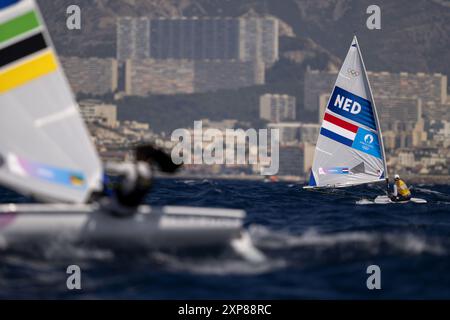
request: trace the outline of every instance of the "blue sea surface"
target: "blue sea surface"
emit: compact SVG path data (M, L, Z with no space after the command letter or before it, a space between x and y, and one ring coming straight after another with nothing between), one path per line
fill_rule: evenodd
M6 250L0 251L0 298L79 299L102 299L106 298L127 299L413 299L450 298L450 186L438 185L418 185L413 187L413 196L427 199L428 205L400 204L380 205L370 204L370 200L382 193L378 187L361 187L350 192L320 193L302 190L301 185L286 183L267 183L251 181L182 180L160 179L156 183L146 202L153 205L179 205L221 207L245 209L247 213L245 223L253 243L266 257L266 261L258 263L248 261L241 256L231 252L197 254L193 256L151 251L132 255L118 255L113 251L60 246L56 243L39 254L31 255ZM82 272L82 291L69 291L66 286L66 267L73 264L80 265ZM366 284L369 275L365 272L370 265L378 265L381 270L381 290L368 290ZM0 189L0 203L25 202L26 199L9 191Z

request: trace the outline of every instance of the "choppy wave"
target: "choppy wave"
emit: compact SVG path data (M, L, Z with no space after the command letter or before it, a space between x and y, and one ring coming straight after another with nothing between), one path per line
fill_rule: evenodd
M362 198L364 199L357 200L355 203L358 205L370 205L375 204L373 200Z
M158 253L151 257L153 259L157 259L158 263L172 272L188 272L193 274L212 275L258 275L271 272L285 268L287 264L284 259L269 259L257 264L247 261L234 254L224 255L217 257L202 258L182 257L176 255L164 253Z
M447 255L448 251L446 248L450 242L438 239L429 238L411 233L377 232L355 231L334 233L326 234L317 232L315 229L311 229L300 235L296 235L280 232L274 232L264 227L254 226L250 230L254 244L261 248L274 249L296 249L307 248L321 250L325 248L330 249L345 246L350 248L356 246L373 254L377 254L382 249L389 249L385 253L395 254L399 253L421 255L419 254Z
M229 181L204 180L158 180L147 200L151 205L181 205L238 208L247 210L246 225L253 243L267 258L256 263L231 250L190 254L186 252L143 252L125 255L111 250L88 249L61 243L54 243L33 255L3 250L0 256L2 263L0 270L0 297L52 298L59 297L73 297L64 287L66 265L79 264L84 271L85 287L82 298L323 298L370 298L363 286L366 265L377 264L388 274L382 297L408 298L449 298L450 277L443 270L450 269L450 187L421 185L413 189L414 196L426 199L428 204L417 206L410 204L395 206L357 205L369 202L384 191L378 187L371 186L330 193L318 193L302 190L299 184ZM26 202L26 199L10 192L0 190L0 202ZM408 285L408 292L401 289ZM0 247L6 245L0 240Z

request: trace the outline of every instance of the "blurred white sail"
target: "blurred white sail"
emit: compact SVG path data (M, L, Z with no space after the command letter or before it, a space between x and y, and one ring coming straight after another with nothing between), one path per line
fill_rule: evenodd
M100 188L102 176L102 169L100 161L79 112L77 105L59 62L38 8L34 0L6 0L0 3L0 183L22 193L31 195L43 201L58 201L78 203L85 202L92 191Z

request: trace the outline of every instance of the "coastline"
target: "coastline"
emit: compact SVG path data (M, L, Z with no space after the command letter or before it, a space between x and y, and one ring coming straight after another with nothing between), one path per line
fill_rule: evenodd
M197 180L209 179L210 180L232 180L255 181L264 181L266 177L258 175L195 175L189 174L169 175L159 174L159 173L154 176L160 178L174 179ZM429 175L425 176L421 175L402 175L402 179L408 184L427 184L450 185L450 175L441 175L437 176L433 175ZM304 184L308 182L304 177L294 176L278 176L278 181L282 182L286 182Z

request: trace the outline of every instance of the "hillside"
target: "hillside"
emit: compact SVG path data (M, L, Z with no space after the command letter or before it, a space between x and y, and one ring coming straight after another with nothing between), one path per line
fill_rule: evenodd
M280 60L266 74L266 85L233 91L223 91L192 95L152 96L145 98L128 98L118 102L120 119L137 119L148 122L158 132L164 131L169 132L175 128L191 126L194 120L204 118L216 120L231 118L252 122L254 126L260 125L258 118L258 107L259 95L265 93L285 93L297 96L297 116L302 122L318 119L315 114L306 113L302 108L303 94L303 74L307 66L321 70L337 68L345 54L354 32L358 35L368 69L373 71L440 72L450 76L450 0L380 0L377 4L382 8L382 30L370 31L365 26L367 17L366 8L373 2L368 0L141 0L38 0L59 53L64 55L114 57L116 45L115 23L117 16L148 16L152 17L189 16L221 16L236 17L244 15L274 16L280 19ZM82 10L82 31L70 31L65 27L66 9L71 4L78 4Z
M297 37L309 42L307 50L329 52L329 58L342 57L351 39L353 32L357 32L370 70L421 72L442 72L450 75L450 0L381 0L376 3L382 8L382 30L370 31L365 27L366 9L373 1L367 0L188 0L39 0L42 10L60 53L67 55L84 55L115 56L115 20L117 16L138 16L142 15L154 17L161 16L238 16L251 12L255 14L276 16L292 28ZM82 31L68 31L65 27L65 10L69 4L77 4L82 8L83 26Z

